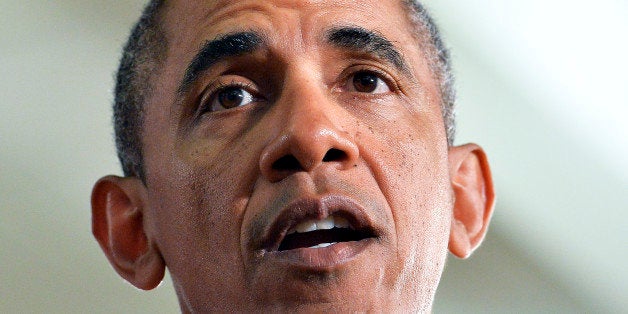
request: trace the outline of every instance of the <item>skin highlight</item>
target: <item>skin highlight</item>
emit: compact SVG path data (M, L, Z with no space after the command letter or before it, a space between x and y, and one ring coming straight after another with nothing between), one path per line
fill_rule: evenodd
M429 311L444 265L448 247L456 256L467 257L484 237L495 198L486 157L477 144L449 147L442 114L440 85L423 50L419 51L411 20L397 18L407 12L399 1L342 1L330 3L315 1L170 1L165 5L161 22L169 47L159 71L151 78L152 92L146 96L143 127L144 178L106 176L95 185L92 200L94 234L115 269L128 281L146 290L159 284L166 266L171 274L183 312L229 311L258 312L332 311L351 312ZM284 251L277 250L290 228L304 220L335 216L347 217L353 227L364 234L365 239L338 243L322 249L303 248ZM248 46L212 60L202 49L236 34L248 34ZM366 42L351 41L343 33L359 34Z

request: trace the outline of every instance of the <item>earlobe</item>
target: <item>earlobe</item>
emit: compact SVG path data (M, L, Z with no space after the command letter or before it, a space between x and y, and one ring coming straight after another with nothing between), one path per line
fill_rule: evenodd
M151 242L147 236L144 226L144 207L146 203L145 186L138 178L124 178L113 176L108 176L99 180L95 185L92 192L92 232L105 254L116 271L126 280L140 289L148 290L157 286L163 278L165 269L165 264L158 250Z
M449 153L450 178L455 199L449 245L450 252L460 258L467 258L481 243L487 231L495 203L495 195L488 161L482 148L474 144L468 144L450 148Z

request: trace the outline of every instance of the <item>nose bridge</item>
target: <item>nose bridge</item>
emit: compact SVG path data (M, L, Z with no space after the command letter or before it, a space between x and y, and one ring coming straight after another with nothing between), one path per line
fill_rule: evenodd
M341 169L345 168L349 163L353 164L358 155L358 149L347 131L342 129L342 125L347 125L341 120L345 119L344 111L334 100L319 74L314 71L305 69L308 67L301 66L286 76L285 83L280 97L275 104L275 120L278 124L273 138L264 150L260 159L260 166L262 173L271 181L277 181L295 172L302 171L309 172L324 163L333 163Z
M286 87L286 93L280 98L280 111L285 113L285 124L282 131L296 139L308 140L309 137L318 137L325 134L331 135L330 133L338 127L335 124L339 123L341 118L337 111L338 109L329 98L329 94L318 80L308 77L299 77L291 80L290 85Z

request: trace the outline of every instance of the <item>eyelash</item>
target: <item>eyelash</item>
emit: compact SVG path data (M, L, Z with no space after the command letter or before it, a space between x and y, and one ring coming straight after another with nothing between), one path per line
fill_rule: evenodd
M225 91L230 88L237 88L242 89L251 94L257 102L265 100L255 88L253 88L253 84L248 82L236 81L235 79L228 83L224 83L224 81L220 80L215 83L208 86L199 97L199 115L202 115L208 112L214 112L211 107L214 102L221 92ZM345 89L347 84L351 84L353 77L360 73L373 73L387 85L391 92L396 92L400 90L395 80L390 77L386 72L371 66L355 66L350 68L349 72L342 76L340 88ZM357 94L370 95L376 95L378 94L359 93L358 91Z
M396 81L388 74L384 71L380 69L369 66L358 66L353 68L347 75L343 76L342 82L345 84L351 81L349 80L357 74L365 72L368 73L372 73L376 75L380 79L388 86L391 92L396 92L400 90L400 89Z
M259 93L253 88L251 83L246 83L239 81L233 80L229 83L224 83L223 81L219 81L215 83L208 86L203 92L200 97L199 104L200 104L199 113L201 115L207 112L211 112L211 105L216 99L220 93L230 88L239 88L244 90L253 95L256 99L260 100Z

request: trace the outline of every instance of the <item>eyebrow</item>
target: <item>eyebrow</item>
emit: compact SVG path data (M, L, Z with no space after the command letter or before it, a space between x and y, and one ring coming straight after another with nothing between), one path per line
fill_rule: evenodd
M331 29L327 34L327 41L333 45L345 49L354 50L374 55L390 63L403 72L409 72L409 67L399 52L390 41L383 36L369 30L355 26L348 27L340 27Z
M197 80L200 74L208 69L215 64L227 58L249 53L253 52L261 47L265 41L261 35L256 32L248 31L246 32L239 32L222 35L212 40L206 41L187 67L184 77L179 86L178 93L183 93L187 91L192 83Z

